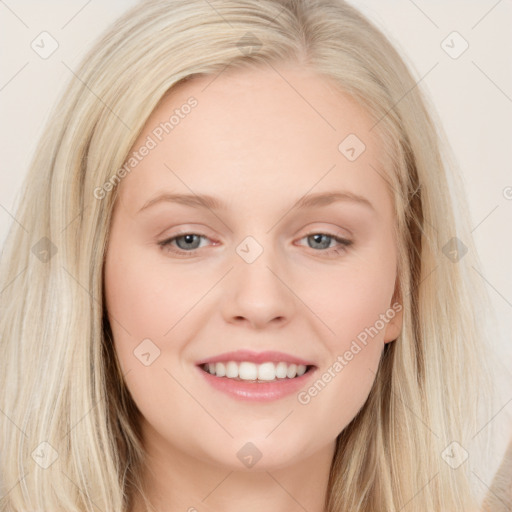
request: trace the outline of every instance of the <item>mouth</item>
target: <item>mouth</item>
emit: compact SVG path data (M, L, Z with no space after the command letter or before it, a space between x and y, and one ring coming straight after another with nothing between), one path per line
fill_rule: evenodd
M279 400L298 392L311 381L318 367L303 359L280 352L266 352L257 354L250 351L237 351L216 356L196 363L199 374L204 377L204 381L214 389L223 393L237 400L256 402L267 402Z

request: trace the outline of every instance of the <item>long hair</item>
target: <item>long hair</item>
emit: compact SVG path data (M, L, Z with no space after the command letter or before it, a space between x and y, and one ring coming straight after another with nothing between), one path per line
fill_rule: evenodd
M329 479L325 511L334 512L414 511L421 512L473 510L478 501L471 489L468 461L455 466L447 455L463 460L478 426L479 411L485 409L491 384L486 371L486 344L483 320L486 292L476 271L480 266L470 234L467 209L460 177L437 118L411 71L383 33L355 9L341 0L151 0L142 2L118 19L90 50L56 106L33 159L1 261L0 302L0 426L2 511L128 511L135 493L143 492L141 473L145 455L139 428L140 414L127 389L115 353L104 304L103 267L111 217L125 160L153 110L171 88L196 76L216 76L225 70L290 63L312 70L334 82L361 105L374 121L373 129L389 157L387 184L392 192L399 252L398 278L404 314L402 332L395 342L386 344L370 395L358 414L338 436Z

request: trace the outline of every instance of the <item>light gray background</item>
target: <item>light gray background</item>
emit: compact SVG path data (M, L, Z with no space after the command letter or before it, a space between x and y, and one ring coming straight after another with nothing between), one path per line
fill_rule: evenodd
M497 320L495 350L501 361L496 369L501 383L499 404L490 425L504 439L494 456L497 468L507 437L511 435L512 407L512 235L512 0L506 0L413 0L350 0L382 29L399 49L437 109L463 174L470 207L473 233L483 265L482 274L492 298ZM12 223L21 185L38 139L55 101L83 55L100 33L117 17L136 2L132 0L101 2L97 0L50 1L0 0L0 43L2 50L0 74L0 109L2 121L0 131L0 246L4 241L8 227ZM31 42L43 31L47 31L58 41L59 47L48 59L42 59L31 47ZM440 45L453 31L459 32L469 45L468 50L454 60ZM489 475L480 474L488 485L492 476L492 467ZM459 41L446 42L458 49Z

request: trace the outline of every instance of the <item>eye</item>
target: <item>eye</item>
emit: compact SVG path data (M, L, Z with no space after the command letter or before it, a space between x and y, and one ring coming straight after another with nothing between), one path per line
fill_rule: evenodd
M346 251L348 247L352 245L353 242L350 240L342 238L332 234L318 232L320 233L311 233L302 238L312 242L312 248L321 250L319 252L325 253L329 256L335 256L342 252ZM331 244L331 242L337 242L338 246L333 247L329 247Z
M199 247L198 243L199 243L201 239L208 239L206 236L195 233L180 233L173 237L157 243L164 249L179 255L188 256L192 256ZM175 241L178 248L177 250L173 244Z

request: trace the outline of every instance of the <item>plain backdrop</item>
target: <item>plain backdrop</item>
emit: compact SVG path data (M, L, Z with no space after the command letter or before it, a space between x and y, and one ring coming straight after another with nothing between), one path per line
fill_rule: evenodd
M499 361L495 371L501 380L499 405L487 428L493 428L503 439L494 455L496 468L506 444L506 437L511 435L512 397L512 205L512 0L349 0L383 30L399 50L437 110L462 172L471 211L472 231L483 266L481 278L485 281L492 299L496 317L495 350ZM0 74L0 108L1 116L0 147L0 247L14 218L22 183L34 150L53 105L85 52L101 32L118 16L137 2L130 0L102 2L98 0L37 1L21 0L0 0L0 43L2 50ZM31 46L44 30L58 42L58 49L45 60ZM491 467L489 475L481 477L484 485L489 483L492 473Z

